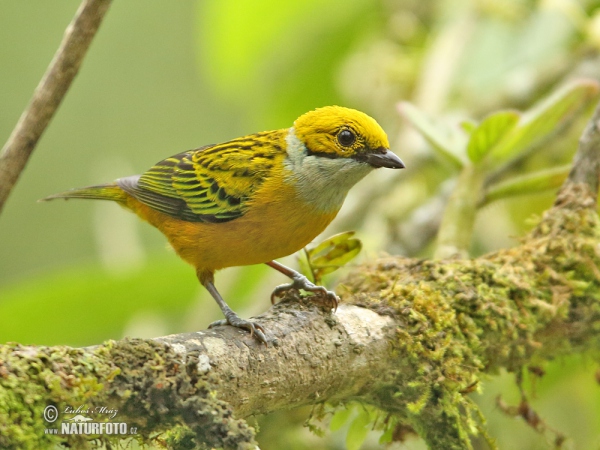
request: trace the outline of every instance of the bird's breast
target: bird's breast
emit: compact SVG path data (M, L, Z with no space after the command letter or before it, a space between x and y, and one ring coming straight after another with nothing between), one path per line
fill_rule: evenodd
M173 218L153 210L141 204L132 209L164 233L179 256L200 270L216 270L227 267L264 263L274 259L289 255L303 248L322 232L335 217L339 209L325 212L318 209L312 204L305 201L294 186L284 182L282 177L274 177L263 184L250 203L246 212L243 216L227 222L217 223L187 222Z

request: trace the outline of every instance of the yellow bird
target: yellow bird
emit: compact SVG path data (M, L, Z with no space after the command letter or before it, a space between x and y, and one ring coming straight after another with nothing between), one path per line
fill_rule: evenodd
M248 330L262 342L267 343L263 327L257 323L242 319L227 305L214 286L214 271L228 267L264 263L293 279L292 283L279 286L273 292L272 299L290 289L300 289L325 295L332 306L337 306L338 298L334 293L311 283L305 276L273 260L301 250L324 230L337 214L350 188L375 168L384 167L398 169L406 167L390 149L386 134L373 118L357 110L336 106L328 106L311 111L299 117L290 128L258 133L180 153L158 163L143 174L121 178L112 183L72 190L45 198L80 198L112 200L132 211L162 232L180 257L194 267L199 280L217 302L226 319L216 322L210 326L228 324Z

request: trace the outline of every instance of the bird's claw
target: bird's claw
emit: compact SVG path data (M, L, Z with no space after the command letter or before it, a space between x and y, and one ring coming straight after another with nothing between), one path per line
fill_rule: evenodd
M290 290L295 290L297 291L301 289L305 291L314 293L318 296L323 297L326 305L336 311L339 303L339 297L332 291L328 290L322 286L316 285L308 280L305 276L299 274L293 277L293 282L288 284L278 285L273 291L271 295L271 300L272 304L275 304L276 298L281 296L286 292Z
M213 322L209 326L209 328L225 325L230 325L235 327L244 329L250 332L251 336L255 336L260 342L268 346L268 341L265 335L265 330L260 324L250 321L242 319L237 316L233 316L225 319L220 320Z

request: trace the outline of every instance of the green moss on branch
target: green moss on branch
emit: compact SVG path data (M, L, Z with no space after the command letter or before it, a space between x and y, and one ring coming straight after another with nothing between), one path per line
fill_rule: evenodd
M126 340L118 342L110 341L96 348L93 352L65 347L27 347L16 344L0 346L0 449L36 449L61 444L74 448L94 448L117 443L124 436L103 434L96 437L76 434L57 435L44 432L48 428L56 428L66 407L76 409L81 406L92 411L102 407L118 411L112 422L121 422L137 429L133 437L141 443L152 442L174 448L209 448L244 449L255 448L253 430L243 421L234 419L228 405L217 399L213 381L199 372L198 359L192 353L182 357L165 344L142 340ZM53 404L59 412L58 421L50 423L43 416L44 408ZM100 421L97 414L91 417L96 421Z
M432 448L470 448L469 435L477 432L476 407L465 395L477 387L482 374L495 374L502 368L511 371L570 353L598 353L600 346L600 233L594 195L585 184L568 185L561 193L554 208L550 210L520 246L471 260L420 261L396 257L380 259L350 275L344 284L342 293L354 303L394 316L399 324L394 350L397 361L397 376L372 394L371 401L383 410L396 414L403 422L411 424Z

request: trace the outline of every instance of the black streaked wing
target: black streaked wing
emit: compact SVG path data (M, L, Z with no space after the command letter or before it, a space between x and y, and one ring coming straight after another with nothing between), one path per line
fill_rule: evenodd
M213 217L203 217L191 211L183 199L165 196L139 186L141 175L137 175L119 179L116 181L119 187L142 203L158 211L179 219L192 222L219 222Z
M154 209L179 219L196 222L226 222L241 216L245 213L248 201L273 167L273 159L284 151L278 146L272 144L277 136L270 135L277 132L261 133L237 139L221 144L205 147L175 155L158 163L139 177L128 177L117 181L120 187L140 201Z

